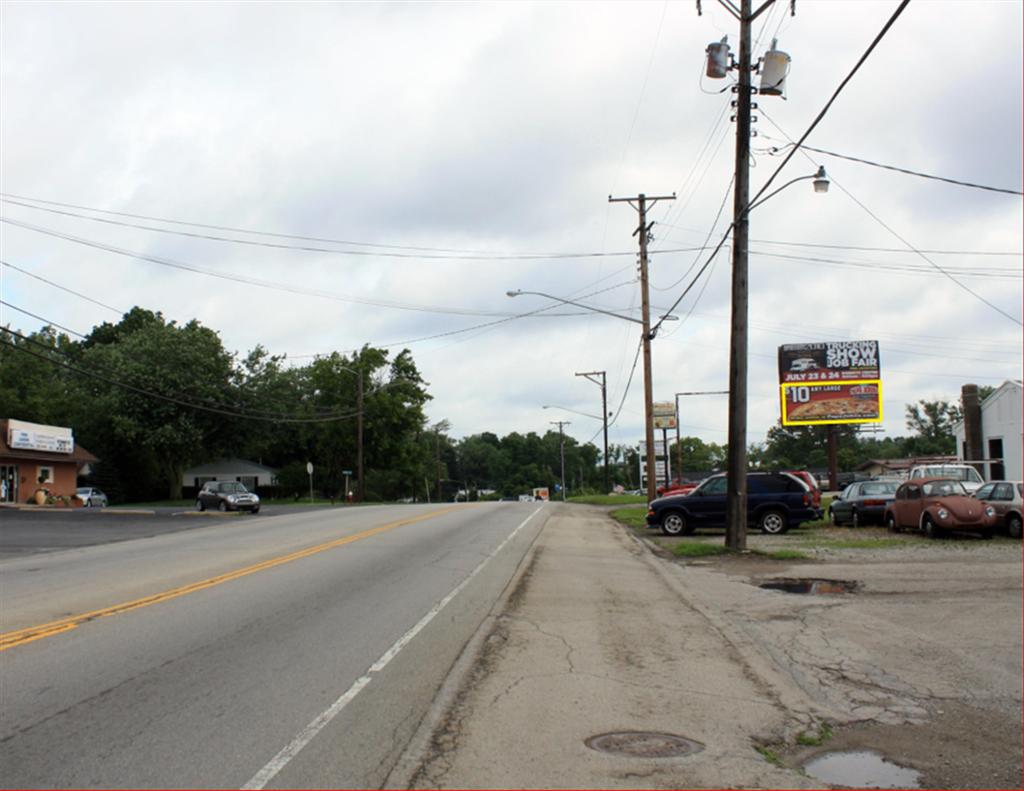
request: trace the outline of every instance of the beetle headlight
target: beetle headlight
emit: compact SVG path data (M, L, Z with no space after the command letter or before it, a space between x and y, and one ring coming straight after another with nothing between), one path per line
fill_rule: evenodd
M985 510L985 514L990 517L994 517L996 514L995 509L991 506L987 506Z
M940 508L937 512L938 518L945 520L949 517L949 512L944 508Z

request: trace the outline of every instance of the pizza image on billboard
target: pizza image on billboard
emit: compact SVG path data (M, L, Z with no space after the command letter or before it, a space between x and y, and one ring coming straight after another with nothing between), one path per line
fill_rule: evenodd
M782 383L781 391L782 421L784 425L814 425L882 422L881 381L876 379L837 383Z

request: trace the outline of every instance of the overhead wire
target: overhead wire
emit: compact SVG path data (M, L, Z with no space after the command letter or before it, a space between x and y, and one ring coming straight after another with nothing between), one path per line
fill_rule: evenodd
M1019 196L1024 195L1023 191L995 187L921 172L897 166L889 165L866 159L813 147L805 144L801 147L806 150L841 159L926 179L934 180L954 185L987 191ZM766 152L773 156L781 150L776 147L772 147ZM790 142L786 147L794 145Z
M123 315L126 311L111 306L93 298L54 282L8 262L4 260L0 260L0 265L4 266L22 273L47 285L66 292L97 305L120 315Z
M867 214L893 236L932 267L960 288L993 310L1019 326L1024 326L1024 322L1010 314L987 299L956 278L950 271L936 263L885 222L832 176L830 180ZM780 167L786 163L800 148L803 140L807 136L806 132L801 139L795 143L792 150ZM784 129L769 116L762 111L762 115L784 135L788 136ZM803 156L813 162L809 154L802 152ZM910 0L904 0L902 7Z
M6 328L0 328L0 344L4 345L80 375L96 379L111 385L149 397L200 411L241 419L268 422L304 424L335 422L350 419L359 415L358 411L339 415L301 418L269 413L263 415L230 410L201 404L149 390L118 379L111 378L91 369L85 369L49 355L35 352L23 346L8 340L3 335L8 334L47 349L52 352L57 351L22 334Z
M747 201L744 212L749 212L751 206L755 205L785 166L802 143L818 125L846 86L861 67L905 9L910 0L902 0L899 6L874 39L846 77L842 81L791 151L772 173L766 182L754 196ZM669 313L677 307L709 264L734 228L739 218L735 218L709 259L679 297L670 309ZM652 332L656 332L665 319L661 317L652 328Z

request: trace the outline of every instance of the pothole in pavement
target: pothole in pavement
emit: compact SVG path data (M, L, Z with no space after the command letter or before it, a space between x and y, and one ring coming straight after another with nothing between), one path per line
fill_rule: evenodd
M668 758L684 756L699 752L704 749L704 745L698 742L679 735L659 732L627 731L605 733L589 737L585 741L586 746L596 751L639 758Z
M807 578L774 578L758 584L761 589L777 590L790 593L819 595L853 593L860 589L860 583L856 581Z
M868 751L826 753L804 764L804 769L808 775L829 784L845 786L853 788L896 788L915 789L920 787L919 783L920 773L915 770L900 766L887 760L877 753Z

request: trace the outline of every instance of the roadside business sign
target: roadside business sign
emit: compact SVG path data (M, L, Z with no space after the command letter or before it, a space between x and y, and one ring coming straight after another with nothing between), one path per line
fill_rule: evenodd
M830 342L784 345L778 349L782 425L818 425L878 423L883 419L878 341L834 341Z
M72 428L38 424L14 419L8 419L8 435L5 440L11 449L22 450L32 450L56 453L70 454L74 452L74 440Z

